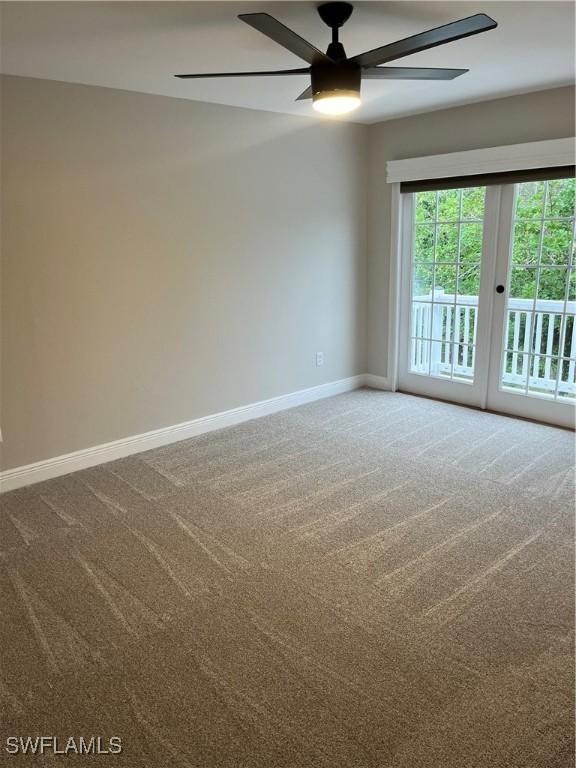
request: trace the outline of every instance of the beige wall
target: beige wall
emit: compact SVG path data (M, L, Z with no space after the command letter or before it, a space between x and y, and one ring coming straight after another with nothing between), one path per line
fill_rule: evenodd
M385 182L386 160L574 135L574 94L568 87L364 126L313 120L101 88L13 77L2 78L2 364L0 420L4 437L2 468L14 467L363 372L386 376L390 198ZM315 351L325 352L325 366L315 368Z
M369 180L368 185L369 214L368 249L369 318L368 323L368 369L371 374L387 376L387 347L389 256L390 192L385 182L387 161L391 160L452 152L471 149L574 136L574 89L566 87L496 100L370 125L368 139Z
M3 261L1 425L4 437L3 468L9 468L364 372L366 286L365 275L365 127L224 107L122 91L6 76L2 96L2 251ZM325 352L325 366L315 368L315 351Z

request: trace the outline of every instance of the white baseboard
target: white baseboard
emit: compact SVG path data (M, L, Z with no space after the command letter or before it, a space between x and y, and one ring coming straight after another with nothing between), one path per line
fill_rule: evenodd
M371 374L365 374L364 379L364 385L371 388L375 389L386 390L390 390L390 386L388 378Z
M356 389L363 386L378 386L368 383L368 378L380 378L363 375L359 375L321 385L199 418L172 426L125 438L34 463L0 472L0 492L5 492L148 450L287 409L310 402Z

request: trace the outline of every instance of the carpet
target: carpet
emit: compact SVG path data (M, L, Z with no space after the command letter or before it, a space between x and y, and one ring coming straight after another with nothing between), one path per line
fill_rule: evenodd
M574 765L574 645L574 435L568 431L411 396L365 389L334 397L19 490L0 496L0 765L84 766L91 758L79 754L9 755L7 737L53 735L60 750L70 739L101 737L103 751L112 736L120 738L123 751L95 762L136 768L567 768Z

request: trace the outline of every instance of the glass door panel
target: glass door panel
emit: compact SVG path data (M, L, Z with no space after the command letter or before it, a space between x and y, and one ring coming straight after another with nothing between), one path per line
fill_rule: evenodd
M484 253L486 249L485 226L488 208L496 210L494 194L482 187L420 192L405 197L403 210L405 247L404 262L403 317L401 323L403 358L400 365L400 386L411 391L481 405L482 391L485 395L486 366L478 379L479 346L488 348L489 328L489 313L481 311ZM484 286L483 291L490 293L490 286Z
M410 372L417 374L472 384L474 377L476 338L482 250L485 188L472 188L416 193L414 201L415 209L414 242L411 275L411 301Z
M576 391L575 201L576 181L572 179L529 182L503 187L496 282L506 286L505 293L495 303L491 361L491 370L488 398L488 407L567 426L573 426Z
M576 393L576 383L574 377L576 357L576 343L574 319L576 314L576 302L571 292L574 251L574 179L520 183L516 191L506 312L505 348L500 382L503 389L520 394L547 398L554 400L573 400Z

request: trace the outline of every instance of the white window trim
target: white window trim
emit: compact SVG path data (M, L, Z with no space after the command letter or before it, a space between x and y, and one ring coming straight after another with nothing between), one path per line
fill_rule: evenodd
M532 169L576 164L576 138L566 138L487 148L436 155L388 161L386 165L386 180L391 186L390 259L389 285L388 344L387 375L389 388L394 392L398 385L398 363L400 311L400 278L402 231L402 212L400 182Z
M569 165L574 165L576 161L576 138L567 138L457 152L447 154L387 161L387 183L410 181L512 171Z

